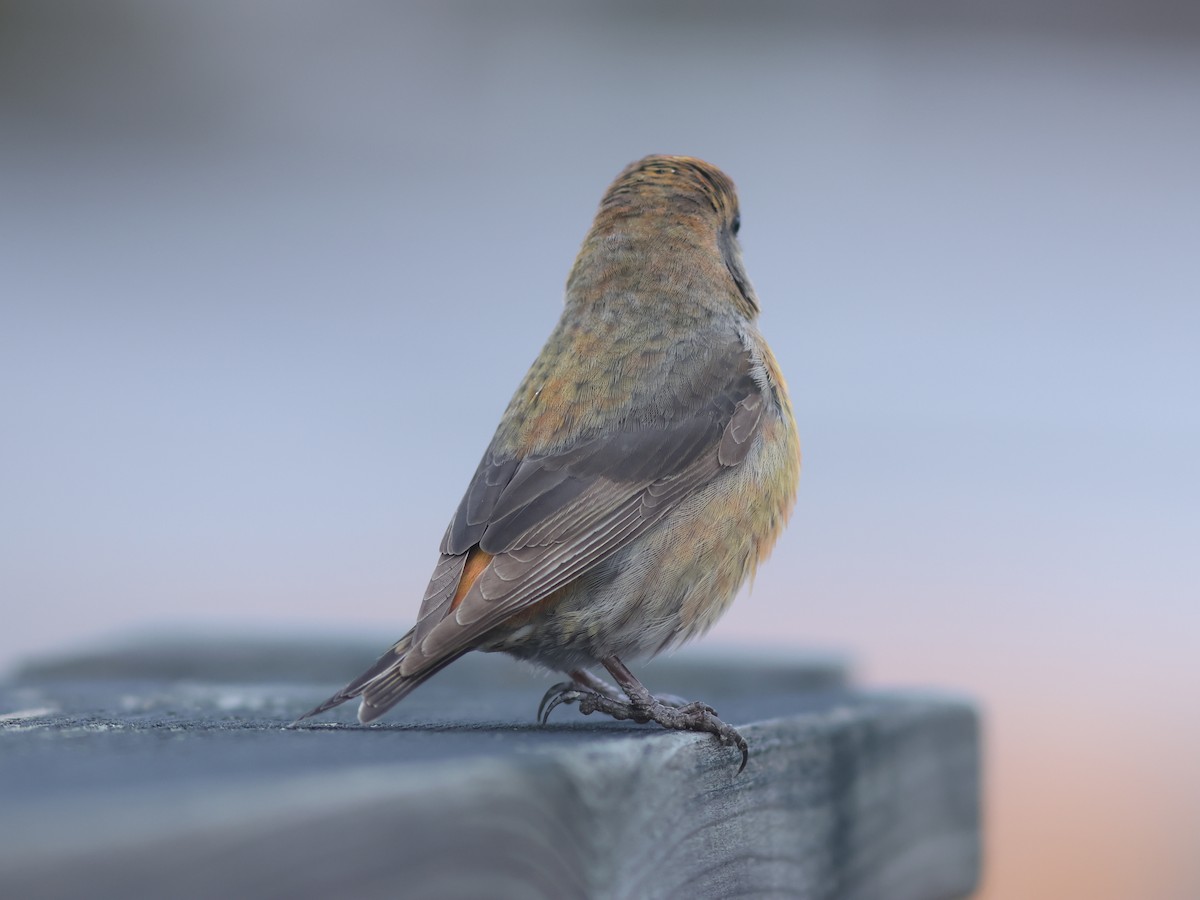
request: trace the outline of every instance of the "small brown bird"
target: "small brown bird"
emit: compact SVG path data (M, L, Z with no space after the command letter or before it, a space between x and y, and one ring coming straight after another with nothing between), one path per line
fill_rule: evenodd
M770 552L794 503L799 473L799 444L785 382L755 323L760 306L744 270L737 236L741 220L734 185L724 173L697 158L651 155L627 167L608 189L567 281L564 313L512 400L447 530L414 626L366 672L302 718L360 696L359 721L371 722L436 673L470 650L501 651L567 674L570 680L551 688L538 711L542 722L559 703L578 703L582 712L713 734L749 755L745 740L707 705L655 698L626 667L623 659L647 658L705 632L723 613L746 578ZM620 690L588 671L598 664L609 672Z

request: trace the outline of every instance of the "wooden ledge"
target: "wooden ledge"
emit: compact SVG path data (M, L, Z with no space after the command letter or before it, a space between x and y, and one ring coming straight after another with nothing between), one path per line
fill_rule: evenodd
M358 671L377 649L373 644L225 643L144 644L29 666L0 687L0 895L27 897L229 896L328 897L672 897L951 898L972 892L980 867L980 753L977 714L963 699L927 693L855 691L836 661L820 658L741 660L695 652L638 668L649 687L710 702L750 740L747 771L736 777L737 753L701 736L588 718L562 708L545 728L531 721L542 692L553 681L505 659L474 654L446 670L377 725L356 727L350 707L294 731L281 726Z

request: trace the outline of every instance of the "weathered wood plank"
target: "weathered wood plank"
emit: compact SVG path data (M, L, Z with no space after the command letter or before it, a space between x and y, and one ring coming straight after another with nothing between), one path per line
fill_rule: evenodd
M979 740L976 714L963 700L919 694L869 693L848 689L830 661L792 666L675 659L645 670L656 689L705 697L737 723L782 714L745 728L753 752L746 773L736 778L736 754L704 737L586 719L569 710L546 729L529 723L546 681L504 660L477 658L446 671L394 724L361 729L337 721L291 732L279 726L324 687L285 680L304 666L271 666L271 683L252 683L253 665L223 683L205 675L203 659L191 666L193 681L165 680L153 664L130 668L128 652L118 677L101 678L81 663L28 671L0 689L0 716L26 709L41 714L0 721L0 895L28 897L166 895L184 898L224 895L400 897L676 897L949 898L969 894L979 872Z

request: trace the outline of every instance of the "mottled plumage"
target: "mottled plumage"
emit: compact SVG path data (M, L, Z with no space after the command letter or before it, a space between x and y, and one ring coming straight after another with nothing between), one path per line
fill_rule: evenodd
M722 172L696 158L650 156L630 166L610 185L569 277L563 315L511 401L441 542L441 555L412 629L365 674L307 715L361 695L360 721L371 722L438 670L470 650L503 651L573 675L562 700L574 702L598 687L585 668L603 663L626 693L580 706L642 721L713 731L708 725L672 724L635 702L641 686L616 658L644 658L704 632L722 614L743 582L772 548L794 501L799 470L798 439L783 377L755 324L759 305L744 271L736 235L740 218L734 186Z

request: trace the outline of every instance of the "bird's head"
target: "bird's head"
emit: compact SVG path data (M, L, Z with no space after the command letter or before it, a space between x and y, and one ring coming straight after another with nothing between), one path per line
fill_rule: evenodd
M751 319L758 313L758 301L746 275L737 238L740 227L739 203L733 181L720 170L701 159L686 156L650 155L626 167L606 190L580 260L610 259L618 247L634 253L647 271L685 265L701 266L709 260L725 272L735 289L730 298Z

